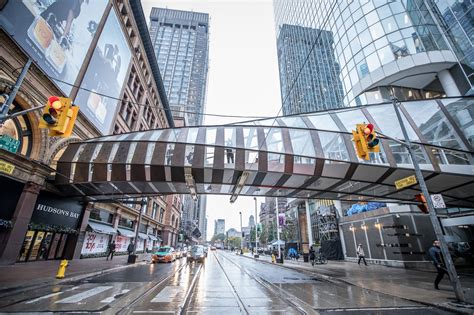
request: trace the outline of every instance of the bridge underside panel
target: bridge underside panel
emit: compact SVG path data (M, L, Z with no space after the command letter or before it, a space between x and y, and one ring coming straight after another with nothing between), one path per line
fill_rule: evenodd
M393 138L400 138L400 126L386 117L393 108L385 104L330 113L310 114L279 118L274 125L274 120L253 121L236 125L165 129L108 136L70 144L58 162L56 184L66 195L96 200L166 194L212 194L332 199L359 201L414 202L416 194L421 193L417 185L397 190L393 182L414 174L412 162L406 148L395 141L381 137L381 152L372 154L369 161L358 159L350 135L351 127L362 120L373 123L376 129ZM473 137L467 125L472 126L472 118L460 120L453 114L463 111L472 112L474 107L471 98L454 100L411 102L403 105L403 112L417 160L421 168L430 192L442 194L449 207L474 207L474 162L472 153Z

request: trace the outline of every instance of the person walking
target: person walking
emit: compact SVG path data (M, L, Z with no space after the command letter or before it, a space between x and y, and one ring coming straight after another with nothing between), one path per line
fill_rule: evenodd
M134 243L135 242L131 241L127 248L127 251L130 256L133 252L134 248Z
M432 246L429 250L429 255L437 271L437 275L434 282L434 288L439 291L439 284L444 276L446 272L441 254L440 245L439 241L438 240L434 240Z
M314 246L311 246L309 252L309 258L311 261L311 263L314 267L315 260L316 256L315 258L315 251L313 247Z
M367 266L367 264L365 258L365 254L364 250L362 246L362 244L358 244L357 250L357 254L359 258L358 263L360 266L361 258L366 266Z
M114 252L115 254L116 246L115 241L111 241L113 242L109 243L108 250L108 254L106 260L108 260L110 256L110 261L111 260L113 260Z

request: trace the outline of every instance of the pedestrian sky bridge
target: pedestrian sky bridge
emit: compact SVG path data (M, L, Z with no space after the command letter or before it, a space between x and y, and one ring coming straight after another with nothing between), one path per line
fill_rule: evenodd
M356 155L351 133L357 123L369 122L385 135L397 139L403 138L393 106L389 103L334 111L251 121L231 125L165 129L137 132L96 138L68 145L57 166L56 185L68 196L85 196L92 200L115 199L164 194L228 194L233 201L238 195L333 199L360 201L415 202L414 196L420 192L418 186L397 190L394 185L395 181L414 174L412 162L406 148L393 140L381 138L381 152L372 155L370 161L361 160ZM449 206L474 207L474 161L473 157L474 135L474 99L467 98L404 102L401 107L404 123L413 142L417 158L431 193L441 193Z

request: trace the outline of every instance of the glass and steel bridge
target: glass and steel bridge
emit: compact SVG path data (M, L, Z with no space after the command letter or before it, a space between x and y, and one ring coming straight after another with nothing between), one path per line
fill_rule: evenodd
M357 123L372 123L378 131L391 138L402 139L402 132L391 103L331 111L251 121L229 125L190 127L154 130L101 137L70 144L57 164L56 185L67 195L100 200L166 194L229 194L233 200L239 195L254 196L278 196L294 198L316 198L360 201L413 202L420 191L417 185L399 190L394 187L394 181L414 174L412 161L406 148L398 142L381 136L381 152L372 155L370 161L359 159L356 154L351 133ZM473 156L474 138L474 98L445 98L443 99L404 102L401 107L403 119L430 192L442 194L448 206L474 207L474 160Z

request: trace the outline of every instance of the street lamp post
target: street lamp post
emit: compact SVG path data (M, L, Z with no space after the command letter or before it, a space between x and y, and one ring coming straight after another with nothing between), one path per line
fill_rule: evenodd
M412 148L411 143L406 130L398 108L401 103L399 101L395 96L392 96L392 102L404 137L405 143L398 142L407 148L413 163L415 171L415 175L418 181L421 190L426 200L429 212L430 219L433 226L436 237L440 244L441 252L446 263L446 267L457 299L462 302L466 302L463 290L462 289L461 284L456 271L446 242L436 212L421 171Z
M257 210L257 199L258 198L254 197L255 205L255 251L256 249L254 257L257 258L259 258L258 249L258 227Z
M242 212L239 212L240 216L240 224L241 236L240 253L242 256L243 252L243 236L244 234L242 228Z
M147 204L147 199L145 196L142 200L138 218L136 231L135 234L135 243L133 247L133 251L131 255L136 256L136 252L138 241L139 231L143 213L145 211ZM133 263L135 263L135 261L133 258Z
M278 197L276 197L276 214L277 238L278 253L278 257L280 262L282 261L281 256L280 239L280 233L279 228L280 230L279 223L279 216L278 201Z

